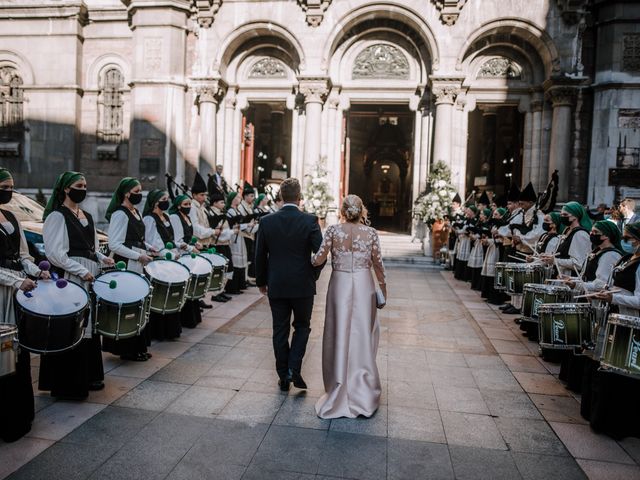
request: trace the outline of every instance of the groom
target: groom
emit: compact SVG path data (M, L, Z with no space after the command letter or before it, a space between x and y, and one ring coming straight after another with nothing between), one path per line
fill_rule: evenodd
M301 375L302 362L310 332L310 322L316 288L315 284L322 267L312 267L310 256L320 248L322 236L317 217L300 211L301 189L299 181L294 178L288 178L280 185L280 194L284 203L283 207L275 213L263 217L260 221L255 248L256 283L262 294L268 295L273 321L273 345L276 362L276 369L280 379L278 383L282 391L289 391L291 381L296 388L306 389L307 386ZM289 340L292 313L294 331L290 345Z

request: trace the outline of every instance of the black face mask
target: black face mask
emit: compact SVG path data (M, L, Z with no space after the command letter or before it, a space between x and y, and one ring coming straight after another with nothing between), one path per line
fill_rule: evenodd
M130 203L133 205L138 205L142 200L142 194L140 193L130 193L129 198Z
M562 225L568 226L571 225L572 221L571 222L570 217L566 216L562 216L560 217Z
M0 190L0 204L6 204L10 202L12 198L13 190Z
M600 246L604 241L604 239L600 237L602 237L602 235L594 234L590 234L590 239L591 243L594 248Z
M553 226L549 223L543 222L542 227L545 232L547 232L551 231L551 226Z
M180 211L184 214L188 216L191 210L191 207L180 207Z
M86 197L87 193L87 189L82 189L70 188L70 190L67 195L68 195L69 199L75 203L80 203L84 201Z
M167 211L170 206L170 202L167 200L162 201L158 202L158 208L163 211Z

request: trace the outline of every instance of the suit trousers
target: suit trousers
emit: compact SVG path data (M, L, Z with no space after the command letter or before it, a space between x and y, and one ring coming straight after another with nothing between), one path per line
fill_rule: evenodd
M288 375L288 371L300 372L310 332L310 322L313 306L314 296L299 298L269 298L273 322L273 345L275 356L277 372L280 378L284 378ZM290 345L289 340L291 325L294 329ZM293 313L293 323L290 321Z

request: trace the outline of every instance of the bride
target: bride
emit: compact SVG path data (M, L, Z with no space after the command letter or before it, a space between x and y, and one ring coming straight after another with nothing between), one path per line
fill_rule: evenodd
M332 272L327 294L323 344L323 380L326 393L316 403L316 412L319 417L327 419L342 417L354 418L360 416L371 417L380 404L381 387L376 358L379 340L379 324L376 317L376 307L381 308L385 305L378 302L371 271L372 266L382 293L386 299L385 274L378 235L374 229L363 224L366 220L366 211L360 198L355 195L348 195L343 202L341 210L343 222L329 227L326 231L321 247L311 260L315 267L323 264L331 252Z

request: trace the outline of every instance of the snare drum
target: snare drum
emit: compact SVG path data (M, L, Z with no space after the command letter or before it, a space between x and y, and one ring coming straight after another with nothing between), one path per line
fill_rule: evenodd
M39 280L36 288L27 295L21 290L16 291L18 338L21 346L31 352L41 354L50 354L62 352L74 348L82 340L90 303L88 294L82 287L70 281L62 289L57 287L55 281L49 280Z
M95 330L106 337L118 340L132 337L138 335L144 328L148 320L150 285L146 278L139 274L129 271L111 271L99 275L93 285L93 289L95 296ZM116 281L116 288L110 288L110 281Z
M4 376L14 374L16 370L18 343L17 336L18 330L16 325L5 323L0 323L0 378Z
M494 289L497 291L502 291L506 290L504 271L506 266L510 264L507 262L496 262L495 266L494 285Z
M525 321L535 323L539 323L538 313L539 307L544 304L553 303L565 303L571 301L571 289L565 285L551 285L526 283L523 288L524 293L522 314Z
M601 365L604 369L611 370L618 373L635 377L640 376L640 318L636 317L618 314L610 314L607 323L603 357L601 361Z
M199 254L211 262L213 268L208 291L220 291L224 289L225 284L228 261L224 256L216 253L203 253Z
M545 271L542 265L534 263L510 263L505 267L504 274L506 281L506 292L511 295L519 295L523 294L523 288L526 283L532 283L539 284L544 282Z
M185 255L179 259L179 262L186 266L190 272L190 281L187 287L186 296L187 300L196 300L204 297L208 290L210 281L213 271L213 265L208 259L200 255Z
M590 304L562 303L541 304L538 309L540 347L550 349L570 349L581 348L592 341L591 335L594 310Z
M152 286L152 294L150 300L150 311L163 314L173 313L181 310L184 304L186 291L190 276L190 273L187 267L177 261L160 259L152 262L145 266L145 271Z

